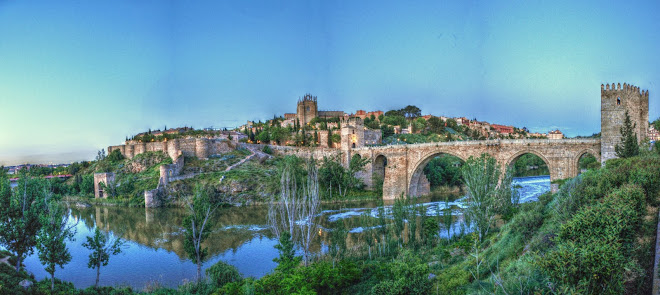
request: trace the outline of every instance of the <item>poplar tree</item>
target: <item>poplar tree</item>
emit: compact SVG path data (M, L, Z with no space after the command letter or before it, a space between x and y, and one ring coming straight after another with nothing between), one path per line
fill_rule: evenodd
M17 257L15 268L18 273L24 258L32 254L37 243L37 234L41 228L40 215L43 209L43 201L46 190L43 180L29 177L26 172L23 171L18 181L18 185L15 191L10 190L10 182L6 178L0 181L0 244Z
M210 218L218 207L220 203L212 201L206 188L198 185L196 186L194 195L187 200L188 215L183 219L183 225L185 229L184 242L184 249L189 257L197 266L197 281L201 282L201 268L202 264L206 259L208 255L208 249L202 247L202 244L208 237L211 231L211 225L208 223Z
M104 235L98 228L96 228L93 236L86 236L87 241L81 245L93 251L89 256L88 268L96 269L96 276L95 287L98 287L101 266L108 266L110 255L117 255L121 253L124 242L118 238L112 238L109 233Z
M49 198L45 200L46 205L44 213L41 217L42 227L39 233L37 248L39 252L39 258L43 265L45 265L45 269L51 276L51 290L54 290L54 274L57 266L61 267L71 261L72 257L66 246L66 240L74 240L75 229L74 228L77 223L72 225L68 225L68 217L64 209L54 200L48 200Z
M621 143L615 146L615 150L617 157L622 158L627 158L637 156L639 153L639 147L636 134L634 130L636 128L636 124L632 124L628 111L626 111L625 114L624 125L620 129L621 139Z

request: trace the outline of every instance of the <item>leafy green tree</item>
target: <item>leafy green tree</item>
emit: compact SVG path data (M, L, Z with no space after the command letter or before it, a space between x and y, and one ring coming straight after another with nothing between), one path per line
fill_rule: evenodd
M423 118L418 118L414 120L411 125L412 125L413 133L417 133L422 131L426 128L427 124L426 120Z
M93 252L89 255L88 268L96 269L96 276L95 287L98 287L101 266L108 266L110 255L117 255L121 253L124 242L119 238L114 238L108 233L104 234L97 228L95 228L94 235L86 237L86 241L81 245Z
M93 195L94 193L94 182L93 180L94 178L92 174L82 175L82 180L80 184L80 193L84 195Z
M473 224L479 236L479 240L483 241L490 229L495 223L495 216L502 208L511 203L511 189L512 173L508 173L501 179L502 174L496 159L485 153L478 158L470 157L463 166L462 170L463 178L467 191L465 214L466 219Z
M430 128L430 131L433 133L440 133L443 131L444 127L444 123L440 118L433 116L427 121Z
M47 204L41 218L42 227L38 235L38 239L37 248L39 252L39 258L43 265L45 265L45 269L51 276L51 291L54 290L55 279L54 274L57 266L61 267L71 261L72 257L66 246L66 240L74 241L73 237L75 233L74 227L77 223L72 225L68 225L68 217L63 207L58 204L56 200L46 200Z
M202 263L206 260L208 253L208 249L202 247L202 244L211 232L211 226L208 221L220 204L210 198L208 189L198 184L195 189L194 195L188 198L187 203L188 214L183 221L183 225L185 229L184 242L184 248L188 256L197 266L197 281L200 282L202 274L201 269Z
M276 127L272 129L271 134L271 140L276 142L279 146L280 145L285 142L289 139L290 134L287 128L277 127Z
M447 155L442 155L432 159L424 168L424 173L429 180L431 187L446 186L458 186L462 184L461 168L462 162L458 157Z
M32 254L37 243L37 234L41 228L41 224L40 215L43 210L44 202L44 198L47 191L44 180L30 177L25 172L21 172L17 187L15 191L11 191L9 180L5 179L0 182L0 243L8 250L14 253L17 258L15 268L18 273L22 262L26 256Z
M356 174L364 170L364 169L369 162L369 159L365 158L364 159L358 154L354 154L351 158L349 165L348 173L345 185L351 188L360 188L362 184L362 181L356 177Z
M636 124L633 124L627 110L625 113L624 125L620 129L621 139L621 143L615 146L615 150L617 157L622 158L627 158L635 156L639 154L639 147L636 134L634 130L636 128Z
M115 149L106 157L108 161L115 163L119 162L124 159L124 157L118 149Z
M257 139L259 141L262 143L269 143L270 141L270 133L268 129L266 129L258 134Z
M421 116L421 111L418 107L410 105L408 105L403 109L401 110L405 115L408 119L413 119Z

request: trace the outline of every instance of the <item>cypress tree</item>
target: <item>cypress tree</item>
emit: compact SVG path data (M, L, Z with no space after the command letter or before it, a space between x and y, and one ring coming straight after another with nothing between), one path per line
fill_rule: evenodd
M627 110L625 114L624 125L620 128L621 138L621 143L616 145L615 148L616 155L621 158L626 158L633 157L639 154L639 148L637 140L637 136L634 130L637 125L632 123Z

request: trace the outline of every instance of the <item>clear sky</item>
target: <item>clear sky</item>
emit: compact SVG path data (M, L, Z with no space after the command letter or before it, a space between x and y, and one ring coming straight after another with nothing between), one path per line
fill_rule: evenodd
M93 158L97 150L124 142L125 137L145 130L179 126L208 127L233 127L251 120L264 120L288 112L295 112L296 99L308 92L318 96L320 110L394 110L410 104L419 106L424 114L462 116L544 132L557 127L569 136L588 135L600 131L600 83L627 82L650 91L650 120L660 117L658 97L660 86L660 1L344 1L166 1L160 0L62 1L0 0L0 165L28 162L66 162Z

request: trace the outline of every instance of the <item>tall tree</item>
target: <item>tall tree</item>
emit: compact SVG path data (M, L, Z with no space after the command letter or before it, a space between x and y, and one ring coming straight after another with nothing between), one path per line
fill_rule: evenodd
M310 159L307 164L307 179L303 185L298 220L297 224L301 233L301 244L303 252L303 260L306 267L308 265L310 258L310 249L312 241L318 229L318 216L320 212L320 199L318 178L318 174L315 161Z
M467 190L466 205L464 212L467 222L473 224L481 241L488 234L490 227L494 225L496 213L504 211L504 207L511 203L511 189L512 173L508 172L500 179L502 175L497 162L494 158L484 153L479 158L471 157L465 162L462 168L463 179Z
M626 158L633 157L639 154L639 147L636 134L634 130L636 128L636 124L632 124L628 111L626 111L625 114L624 125L620 129L621 139L621 143L616 145L615 148L616 155L621 158Z
M96 269L96 276L95 287L98 287L101 266L108 266L110 255L117 255L121 253L124 242L119 238L113 237L108 233L103 233L96 227L93 236L87 236L86 239L82 246L91 250L93 252L89 255L88 268Z
M189 257L197 266L197 281L200 282L202 274L201 269L202 262L206 260L208 253L208 249L202 247L203 241L207 238L211 231L211 226L209 220L221 203L211 200L208 188L198 185L195 189L194 195L190 197L186 200L188 212L188 216L184 217L183 224L185 229L184 244L184 248Z
M276 203L273 197L269 205L268 221L272 231L280 241L279 249L282 257L290 257L277 262L290 261L291 254L288 245L288 240L299 241L303 252L303 258L306 266L309 262L311 242L318 228L318 215L320 211L320 200L316 165L312 158L308 160L305 168L301 168L301 160L296 157L286 157L282 167L280 185L280 196Z
M18 181L18 185L15 191L11 191L9 180L5 179L0 182L0 244L4 245L6 249L15 254L17 258L15 268L17 272L20 270L21 263L26 256L32 254L37 243L37 234L41 227L40 215L43 209L43 200L46 192L45 181L41 179L29 177L26 172L23 171Z
M43 265L45 265L45 269L51 276L51 291L54 290L54 274L57 266L61 267L71 261L72 257L67 248L66 244L66 240L74 241L75 227L77 223L70 225L68 223L68 217L63 207L58 204L57 201L52 198L52 194L48 194L48 198L44 199L45 205L45 210L41 217L42 228L39 232L38 239L37 248L39 252L39 258Z

